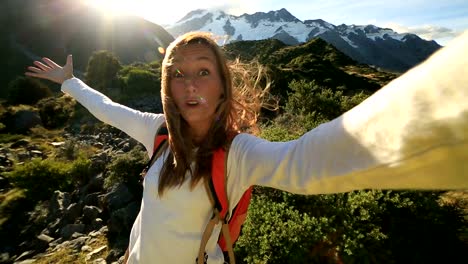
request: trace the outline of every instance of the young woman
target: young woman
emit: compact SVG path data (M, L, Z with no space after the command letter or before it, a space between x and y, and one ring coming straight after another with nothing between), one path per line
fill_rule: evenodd
M258 110L260 89L252 86L248 79L233 79L232 72L235 66L226 61L219 47L206 33L188 33L178 38L168 47L162 69L162 88L163 114L143 113L118 104L73 77L72 56L68 57L65 66L61 67L47 58L31 67L26 75L50 80L62 84L62 91L71 95L99 119L122 130L143 144L151 157L155 132L165 122L169 132L169 148L158 158L145 177L141 209L131 231L128 263L196 263L202 235L212 213L212 206L203 183L209 177L212 151L223 146L228 152L226 163L227 193L231 210L250 185L261 185L301 194L318 194L344 192L361 189L447 189L468 188L468 56L468 32L421 65L395 80L358 106L333 121L319 126L296 140L287 142L269 142L246 133L231 137L242 129L254 125ZM216 226L205 248L207 263L224 263L223 255L217 244L221 226Z

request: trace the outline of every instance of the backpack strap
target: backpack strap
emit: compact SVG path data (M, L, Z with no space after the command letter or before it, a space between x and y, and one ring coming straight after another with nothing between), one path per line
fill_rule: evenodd
M205 181L205 185L209 197L213 205L213 215L203 234L198 256L197 260L198 264L202 264L201 260L203 260L206 245L212 233L213 228L217 223L221 222L222 226L222 240L228 253L230 264L235 264L235 258L233 250L233 243L231 237L229 223L230 216L229 207L229 202L227 194L227 184L225 176L227 161L226 151L221 148L214 151L212 159L212 168L210 181Z
M211 181L214 187L215 192L215 196L220 204L221 204L220 219L222 222L222 236L225 242L226 248L228 252L230 264L235 264L235 259L233 249L233 244L230 231L228 222L230 218L229 203L227 192L227 183L225 173L226 172L227 158L226 151L223 149L219 149L214 152L213 156L212 173Z
M153 149L153 153L150 159L147 164L144 168L140 175L143 179L145 177L147 172L157 159L162 153L165 148L168 144L168 131L165 125L163 124L158 130L155 136L154 144Z

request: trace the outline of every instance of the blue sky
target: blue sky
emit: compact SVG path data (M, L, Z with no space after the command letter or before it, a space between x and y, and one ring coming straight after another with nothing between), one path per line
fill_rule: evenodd
M200 0L196 1L190 0L169 1L145 0L81 0L100 4L100 8L108 12L112 9L116 12L131 12L143 16L149 20L162 25L174 23L190 11L197 9L204 9L219 8L230 14L239 15L246 13L265 12L285 8L300 20L313 19L322 19L335 25L344 24L366 25L371 24L381 27L388 27L400 33L409 32L417 34L426 39L434 39L440 44L444 45L457 35L468 29L468 0L395 0L391 1L365 0L358 1L342 0L240 0Z

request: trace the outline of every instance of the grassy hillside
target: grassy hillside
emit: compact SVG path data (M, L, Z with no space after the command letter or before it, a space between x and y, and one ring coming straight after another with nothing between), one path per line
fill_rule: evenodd
M250 60L254 59L270 68L274 83L272 88L272 92L281 96L283 100L287 98L288 87L288 83L293 80L315 81L319 85L336 90L341 90L346 94L351 94L359 92L372 93L384 85L397 76L393 74L379 71L366 65L359 64L326 42L320 39L314 39L306 43L295 46L288 46L275 39L269 39L258 41L241 41L232 43L225 46L226 52L231 59L237 57L243 60Z

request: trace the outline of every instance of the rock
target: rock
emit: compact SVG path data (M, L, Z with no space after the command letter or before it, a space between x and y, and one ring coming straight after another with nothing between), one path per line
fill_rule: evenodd
M133 200L133 196L128 189L124 184L120 184L110 192L106 194L106 204L110 211L113 211L123 207Z
M47 226L46 230L42 232L54 235L52 234L57 234L62 226L63 226L63 222L61 218L56 218L53 220L51 220ZM53 219L52 217L51 219Z
M99 195L98 196L98 207L101 208L106 208L107 206L107 194L101 194Z
M63 242L63 238L59 238L55 240L50 243L49 242L49 247L52 248L54 248L61 244Z
M54 239L44 234L42 234L38 236L27 241L26 240L26 244L19 246L24 246L28 249L34 250L36 252L42 252L46 250L49 246L49 242L50 242Z
M119 258L123 256L125 253L125 249L112 248L108 253L108 255L106 259L108 263L111 262L111 263L115 261L119 261ZM123 263L123 262L124 261L120 262Z
M97 230L101 228L104 224L104 222L101 218L97 218L93 220L91 224L91 229L93 230Z
M84 234L77 232L76 232L72 234L71 238L74 239L79 238L84 236Z
M81 250L82 252L91 251L92 249L90 246L86 245L85 245L81 247Z
M28 250L30 251L26 251L19 255L15 260L15 262L22 260L28 259L28 258L32 257L35 253L35 251L33 250Z
M84 232L85 226L84 224L68 224L61 229L60 232L61 237L65 239L69 239L75 232L82 233Z
M50 142L49 144L55 147L59 147L64 145L66 143L63 141L59 142Z
M29 161L31 158L31 156L28 152L22 151L16 154L19 161L23 162L25 161Z
M130 148L130 144L127 140L123 140L117 144L117 147L122 150L122 151L127 152L131 150Z
M7 154L2 154L4 153L0 154L0 165L2 166L6 166L8 167L13 165L13 161L11 160L10 159Z
M99 205L99 197L100 193L99 192L95 192L93 193L87 194L83 199L83 204L86 205L91 205L95 206Z
M37 236L38 239L42 241L45 241L47 244L53 241L55 239L45 234L39 234L41 235Z
M103 234L99 231L91 231L88 235L89 237L94 238L102 235Z
M84 237L81 233L81 236L70 241L69 248L77 250L81 250L82 248L86 243L86 241L90 238L85 236Z
M98 148L98 149L102 149L104 146L104 144L100 142L96 142L91 146Z
M103 234L107 234L108 232L108 227L107 226L103 226L98 232L102 233Z
M0 263L6 263L7 260L9 260L10 256L8 252L4 252L6 253L1 253L0 256Z
M103 190L104 178L102 173L98 173L100 174L97 174L92 177L91 178L86 187L87 194L88 193L100 192Z
M90 223L95 219L96 219L101 212L101 211L98 207L94 206L89 206L85 205L83 209L83 221L86 223Z
M87 254L85 259L87 260L85 261L88 261L92 259L97 255L103 252L107 247L107 246L103 245L105 246L102 246L98 248ZM102 259L104 262L105 263L104 259ZM99 263L101 263L100 261Z
M32 150L29 152L31 157L37 157L44 158L44 156L42 152L38 150Z
M28 110L19 110L12 117L14 121L13 124L12 130L19 133L28 131L32 128L39 125L42 126L42 122L40 117L38 113L34 111Z
M73 203L64 211L63 218L64 220L71 223L75 222L76 219L81 216L83 206L79 203Z
M69 206L71 202L71 198L70 194L66 192L62 192L58 190L56 190L50 200L49 207L49 217L53 219L54 218L58 218L59 215Z
M11 149L22 148L23 148L30 144L30 141L26 139L21 139L11 144L10 147Z
M38 260L34 259L27 259L22 261L16 262L14 263L16 264L31 264L36 262Z
M110 218L107 225L110 233L118 233L125 232L130 230L132 226L134 221L137 216L140 209L140 202L134 201L129 204L124 208L119 209L111 212Z
M97 259L92 262L92 264L105 264L108 263L104 260L106 259L100 258Z

